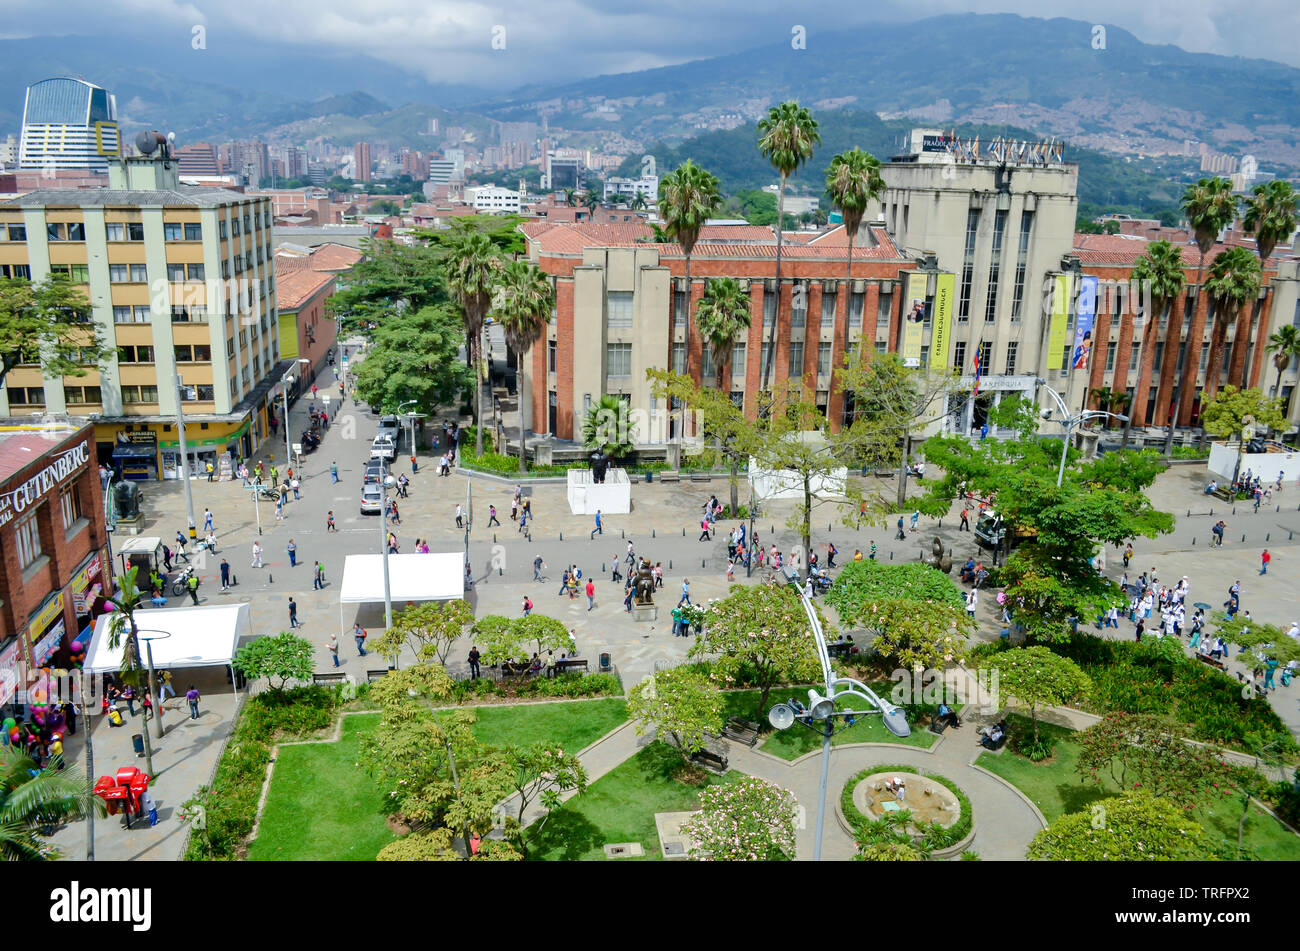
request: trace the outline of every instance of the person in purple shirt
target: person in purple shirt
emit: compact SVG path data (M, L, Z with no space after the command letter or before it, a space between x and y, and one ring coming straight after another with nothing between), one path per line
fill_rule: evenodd
M186 694L186 698L189 704L191 719L198 719L198 706L200 698L200 693L194 685L190 684Z

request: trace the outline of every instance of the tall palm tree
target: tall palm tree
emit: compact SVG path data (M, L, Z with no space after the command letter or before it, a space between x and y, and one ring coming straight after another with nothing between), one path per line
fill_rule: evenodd
M784 202L787 180L802 164L811 159L814 146L821 143L818 125L807 108L801 106L795 101L787 101L770 109L767 117L758 123L758 149L780 174L780 188L778 194L778 214L776 226L776 268L777 304L768 356L763 368L761 390L768 391L775 354L779 343L782 247L783 249Z
M461 306L464 316L468 347L474 366L475 393L474 410L476 425L476 455L481 455L483 450L482 401L483 360L482 355L482 329L492 303L494 289L499 279L503 263L496 253L496 247L487 235L479 232L466 234L450 244L444 264L448 290Z
M728 393L726 385L726 370L736 336L749 329L751 322L751 300L748 293L735 278L723 277L710 280L700 302L697 315L699 331L702 337L708 344L716 377L716 387L720 394ZM732 514L738 511L738 477L739 458L733 453L728 453L731 463L730 502Z
M702 228L710 217L716 214L722 203L718 179L690 159L661 179L659 186L658 212L664 223L664 233L682 246L685 259L685 266L688 334L691 317L691 255Z
M886 187L880 172L880 163L874 156L855 147L851 150L834 156L826 172L826 187L836 207L840 209L848 242L846 263L845 300L846 322L851 291L851 265L854 242L863 217L871 201L877 199Z
M1201 286L1206 254L1212 249L1219 233L1235 219L1237 211L1237 197L1233 194L1231 182L1225 178L1201 178L1196 184L1187 186L1180 205L1193 230L1200 255L1197 274L1197 286Z
M1152 313L1146 315L1147 325L1144 331L1142 347L1143 363L1152 355L1160 324L1171 326L1167 336L1166 347L1177 347L1177 336L1168 320L1173 303L1181 292L1185 283L1182 267L1181 251L1166 241L1155 241L1148 246L1146 254L1137 260L1132 270L1132 278L1151 291ZM1171 453L1173 428L1178 418L1178 408L1175 407L1166 441L1167 453ZM1138 386L1144 385L1139 377ZM1155 368L1154 372L1159 373L1161 368Z
M1274 396L1281 397L1280 382L1282 373L1291 362L1294 357L1300 356L1300 329L1293 325L1287 324L1278 328L1267 342L1266 351L1273 354L1273 360L1277 373L1277 378L1273 392Z
M1204 393L1208 399L1217 393L1222 355L1228 325L1235 321L1242 307L1254 300L1258 293L1261 279L1261 268L1258 258L1243 247L1233 247L1219 253L1212 262L1204 288L1216 306L1207 377Z
M594 216L594 212L601 204L601 195L593 189L589 189L582 197L582 203L588 210L588 221L593 220Z
M1094 403L1096 409L1101 410L1109 410L1113 396L1113 391L1107 387L1091 387L1088 392L1088 399Z
M507 263L503 269L499 304L495 309L504 330L507 345L516 355L517 361L520 440L519 473L526 473L526 423L523 412L524 400L528 380L525 356L544 334L552 308L553 290L549 278L533 263L521 260Z
M1275 179L1255 186L1252 197L1247 199L1243 224L1247 231L1255 234L1258 254L1261 264L1269 257L1278 244L1296 232L1299 200L1294 187L1287 180Z
M646 209L647 205L646 198L642 193L638 191L632 195L629 201L629 209L634 211Z
M0 747L0 859L7 861L32 861L58 858L58 853L44 839L45 831L66 819L85 816L93 810L102 816L106 812L103 802L91 792L90 781L78 770L70 768L64 770L48 769L40 771L35 762L15 746Z
M576 207L576 189L571 187L567 187L562 189L565 199L566 204L572 207Z

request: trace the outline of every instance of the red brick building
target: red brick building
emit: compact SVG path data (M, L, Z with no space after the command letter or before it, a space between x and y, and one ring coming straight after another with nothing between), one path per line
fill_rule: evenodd
M0 705L9 701L16 686L16 664L37 666L68 661L68 646L90 625L90 606L99 591L112 591L112 577L99 472L95 463L94 427L86 420L39 421L27 424L15 419L0 420L0 555L4 564L0 576Z

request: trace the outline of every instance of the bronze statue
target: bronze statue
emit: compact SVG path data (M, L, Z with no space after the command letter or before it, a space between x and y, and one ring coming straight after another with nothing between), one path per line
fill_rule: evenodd
M125 480L116 482L112 489L118 518L125 519L139 517L139 504L142 498L143 494L134 484Z
M653 604L652 594L655 586L654 577L651 565L647 558L642 557L635 573L634 582L636 595L635 600L638 605L649 605Z
M944 546L940 537L936 535L933 540L932 545L932 554L930 558L927 562L930 566L942 571L946 574L950 573L952 569L952 563L951 558L947 557L944 552Z

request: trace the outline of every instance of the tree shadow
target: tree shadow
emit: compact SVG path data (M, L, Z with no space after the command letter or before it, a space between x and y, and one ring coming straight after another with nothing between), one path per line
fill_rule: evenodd
M540 832L529 835L529 849L531 861L541 860L543 856L549 856L549 860L574 861L582 859L587 853L604 846L604 836L599 828L587 817L574 810L563 809L554 811Z
M1066 814L1083 811L1094 802L1117 794L1095 784L1080 782L1068 782L1060 784L1057 788Z

